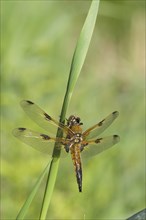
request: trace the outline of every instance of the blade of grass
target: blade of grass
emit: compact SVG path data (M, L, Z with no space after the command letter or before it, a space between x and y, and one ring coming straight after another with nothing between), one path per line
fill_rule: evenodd
M68 82L61 113L60 122L64 122L67 109L73 92L74 87L78 78L84 62L87 52L91 39L95 24L99 6L99 1L101 0L93 0L90 7L88 14L83 27L80 34L72 60L70 71ZM60 152L61 151L57 150L56 145L55 145L53 153L53 159L52 159L48 175L48 177L45 191L43 201L40 217L40 220L42 220L46 219L46 217L51 198L53 191L55 183L58 170L60 156ZM56 136L58 137L62 137L62 133L59 129Z
M49 162L48 164L38 179L35 185L34 186L34 187L29 196L25 202L16 218L18 220L22 219L20 220L22 220L26 214L33 199L43 179L45 175L48 171L50 164Z
M97 15L98 13L99 4L100 0L93 0L91 5L89 11L82 29L79 37L77 43L72 60L69 77L67 86L66 93L64 99L61 115L61 121L64 121L66 112L72 95L74 87L81 71L84 61L86 57L87 51L89 47L95 24Z

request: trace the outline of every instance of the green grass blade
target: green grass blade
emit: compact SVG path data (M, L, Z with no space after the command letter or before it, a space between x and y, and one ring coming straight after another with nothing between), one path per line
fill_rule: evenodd
M62 109L61 116L62 121L64 121L66 112L73 92L74 87L81 71L87 53L93 32L98 12L99 4L100 0L93 0L91 5L89 11L82 29L76 46L73 57L71 65L69 78L66 92Z
M35 196L38 189L45 175L48 171L50 164L49 162L48 164L38 179L32 191L22 207L19 213L16 218L17 220L24 219L24 217L26 214L29 208L34 197Z
M94 28L98 11L99 5L99 0L94 0L96 1L92 1L88 14L83 27L79 38L76 47L73 57L69 76L66 92L62 108L60 120L62 122L64 122L67 109L73 92L74 87L78 78L84 62L90 42ZM53 156L54 157L51 163L50 169L49 171L48 178L47 182L41 211L40 218L42 220L46 219L48 209L53 191L55 183L58 170L59 163L59 159L60 151L56 151L55 147L54 149ZM62 132L58 129L57 136L57 137L61 137L62 136Z

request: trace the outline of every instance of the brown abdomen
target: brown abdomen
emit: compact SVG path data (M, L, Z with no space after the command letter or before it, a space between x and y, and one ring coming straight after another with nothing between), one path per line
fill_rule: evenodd
M82 168L81 164L80 151L80 145L78 144L74 144L70 149L72 159L75 169L77 182L79 190L79 192L82 192Z

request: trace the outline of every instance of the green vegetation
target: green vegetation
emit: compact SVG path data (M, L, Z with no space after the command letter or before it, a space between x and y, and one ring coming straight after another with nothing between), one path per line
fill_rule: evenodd
M124 219L144 208L144 176L145 172L144 161L144 1L101 1L96 27L87 57L77 84L74 91L67 115L75 114L80 116L86 128L101 120L111 112L115 110L119 111L120 115L116 122L102 136L118 133L121 137L121 142L113 148L88 161L83 161L83 193L79 194L77 187L72 163L69 156L65 159L61 160L57 179L49 211L48 218L55 219L88 219L97 218ZM90 5L91 1L2 1L2 63L1 104L2 120L1 133L2 167L1 171L2 181L2 219L14 219L28 196L38 177L49 161L48 156L36 151L20 142L11 135L12 128L21 126L30 128L37 131L44 131L32 122L19 107L19 100L28 99L33 101L58 120L64 96L72 55L81 29ZM26 219L37 218L40 212L45 185L44 180L31 206Z
M64 123L65 122L66 114L69 104L71 100L72 94L83 65L90 43L92 35L95 25L98 12L99 4L99 0L97 1L92 1L87 17L84 24L77 42L71 64L69 76L66 90L62 107L60 118L60 122ZM51 163L48 175L44 196L41 210L40 219L46 219L48 210L54 187L57 175L59 165L61 149L58 150L56 147L57 147L57 142L54 146L53 154L53 158L51 161ZM63 133L59 127L56 136L61 138L63 137Z

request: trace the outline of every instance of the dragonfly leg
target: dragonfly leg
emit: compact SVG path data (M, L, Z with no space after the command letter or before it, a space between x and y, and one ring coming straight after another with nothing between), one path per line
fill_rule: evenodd
M89 144L87 142L83 142L80 147L80 152L81 152L85 149L83 148Z
M66 144L64 147L66 152L69 153L70 145L71 144Z

